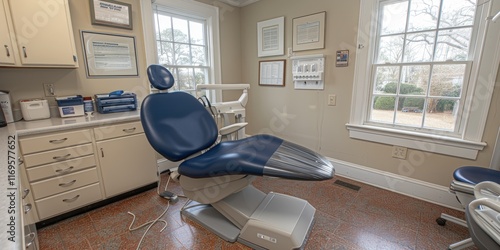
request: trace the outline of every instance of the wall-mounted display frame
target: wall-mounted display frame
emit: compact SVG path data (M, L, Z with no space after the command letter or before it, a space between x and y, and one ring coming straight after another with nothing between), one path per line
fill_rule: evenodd
M128 29L133 29L132 16L132 8L131 4L125 3L120 2L112 0L89 0L90 4L91 20L92 25L101 25L119 28Z
M292 19L292 24L293 28L292 35L292 43L293 51L299 51L317 49L321 49L325 48L325 28L326 12L320 12L318 13L295 18Z
M272 19L263 21L257 23L257 27L258 49L258 57L274 56L279 55L284 55L284 17L280 17Z
M264 86L285 86L285 78L286 60L268 60L266 61L259 61L259 85Z
M346 67L348 66L349 54L349 50L340 50L336 52L336 67Z
M85 65L87 73L87 77L109 77L138 76L137 59L135 41L135 37L131 36L120 35L101 33L86 31L81 31L81 36L83 52L85 60Z

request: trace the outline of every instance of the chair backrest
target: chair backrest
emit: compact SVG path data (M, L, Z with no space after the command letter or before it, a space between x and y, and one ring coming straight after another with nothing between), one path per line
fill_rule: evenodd
M173 92L169 93L156 93L148 95L142 102L141 111L141 121L147 138L153 148L160 154L169 160L174 161L180 161L213 145L217 139L218 133L217 127L214 120L202 104L193 96L184 92ZM174 80L170 72L162 66L158 65L152 65L148 67L148 77L154 87L164 90L173 86Z

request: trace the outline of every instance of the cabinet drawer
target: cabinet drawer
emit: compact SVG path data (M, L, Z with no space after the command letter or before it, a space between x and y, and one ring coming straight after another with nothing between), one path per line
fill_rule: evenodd
M88 144L49 151L45 152L38 153L26 155L24 155L24 162L27 169L31 167L45 164L50 163L60 162L79 157L83 156L92 155L94 151L93 152L93 147L91 143Z
M72 173L88 168L92 167L96 165L94 155L90 155L83 157L77 158L58 163L56 163L29 168L25 171L27 171L28 180L31 182L56 176L61 176L67 174Z
M20 146L23 154L27 154L54 149L77 145L83 144L91 142L91 134L89 129L83 130L68 132L44 135L24 138L20 138Z
M80 187L95 183L99 181L97 172L96 168L91 168L93 169L83 170L79 172L62 176L56 177L41 181L32 183L32 188L34 199L37 200L48 196L67 191Z
M80 188L67 192L41 199L35 202L37 207L39 218L43 219L69 211L70 211L88 204L93 203L102 199L99 182L91 185Z
M136 121L138 122L133 122L108 126L98 127L99 128L94 128L94 133L96 140L97 141L114 138L119 137L136 134L145 132L144 131L140 121Z

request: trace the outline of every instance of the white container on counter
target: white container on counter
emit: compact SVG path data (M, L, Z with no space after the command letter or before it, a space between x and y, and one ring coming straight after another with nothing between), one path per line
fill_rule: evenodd
M51 118L50 117L50 112L49 108L48 101L44 99L29 99L25 100L21 100L20 102L21 110L24 120L26 121Z

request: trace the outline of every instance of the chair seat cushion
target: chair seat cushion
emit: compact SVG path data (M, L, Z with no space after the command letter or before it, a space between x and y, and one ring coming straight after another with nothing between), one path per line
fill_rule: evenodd
M181 163L178 170L179 174L194 178L202 178L226 175L243 174L262 176L266 163L283 142L280 138L269 135L258 135L239 140L222 142L218 144L205 153Z
M481 167L471 166L465 166L459 168L455 170L453 175L454 179L458 181L463 182L474 185L484 181L490 181L500 183L500 171L490 169Z

